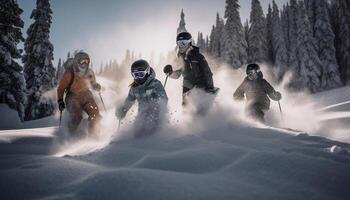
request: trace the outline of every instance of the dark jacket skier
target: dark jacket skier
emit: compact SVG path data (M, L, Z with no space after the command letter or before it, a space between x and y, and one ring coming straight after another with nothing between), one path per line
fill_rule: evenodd
M89 68L90 60L89 56L84 52L80 52L75 55L74 59L69 59L65 64L66 69L57 89L57 93L59 108L60 112L65 109L66 105L70 115L70 121L68 125L71 132L75 131L79 125L83 117L83 112L87 112L89 123L89 133L94 134L99 132L99 124L101 117L98 107L94 99L90 89L93 89L97 91L101 91L101 86L97 82L93 71ZM65 93L65 101L63 100Z
M176 39L177 43L178 51L178 57L182 59L183 66L180 70L173 71L171 64L164 67L164 73L172 78L177 79L182 75L183 77L183 94L185 94L189 91L195 87L204 89L207 92L213 93L216 92L214 86L212 76L213 75L209 66L204 56L199 52L199 48L192 45L192 37L190 33L186 32L183 32L178 34Z
M116 115L119 120L124 118L129 110L134 104L137 100L138 104L138 114L136 118L135 125L135 132L136 136L142 136L149 135L153 133L158 129L161 124L162 120L164 120L166 115L168 98L163 86L161 82L155 78L156 76L155 72L149 65L147 61L143 60L138 60L132 64L131 69L131 73L134 79L134 81L130 87L129 93L124 103L121 107L116 110Z
M272 100L279 101L281 98L281 94L274 89L264 78L259 66L256 64L249 64L246 70L247 76L242 83L235 92L233 96L235 100L244 100L245 97L247 102L246 111L247 115L260 122L264 122L264 112L270 109L270 97Z

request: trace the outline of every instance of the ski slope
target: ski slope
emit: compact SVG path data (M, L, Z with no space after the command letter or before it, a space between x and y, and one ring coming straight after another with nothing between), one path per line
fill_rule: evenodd
M286 96L282 104L284 111L284 122L279 126L284 128L275 128L247 122L241 115L240 105L230 105L227 94L233 91L233 88L222 88L212 112L204 118L193 118L181 115L176 102L171 102L176 97L170 97L170 124L166 124L157 134L146 138L134 139L128 131L128 127L133 123L132 119L135 114L131 112L118 132L114 111L115 102L109 99L117 99L114 92L103 93L106 100L108 112L103 112L103 129L100 136L95 138L66 139L57 128L58 116L32 122L20 123L16 121L16 113L2 106L0 110L6 117L0 122L0 199L133 199L137 200L152 199L211 199L223 200L230 199L291 199L344 200L349 199L350 172L349 117L346 112L350 111L348 101L349 88L342 88L310 96L302 104L299 99ZM274 103L267 117L272 126L279 117L278 108ZM168 87L174 87L171 81ZM295 99L296 103L293 102L287 99Z

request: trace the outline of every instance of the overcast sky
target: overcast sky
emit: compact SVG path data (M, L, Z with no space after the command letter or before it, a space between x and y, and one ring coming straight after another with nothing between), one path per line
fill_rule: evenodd
M51 4L53 12L53 22L51 30L51 41L54 46L55 66L59 57L65 58L68 51L73 51L76 49L83 49L91 55L94 65L97 66L103 61L107 61L111 59L118 59L119 62L124 55L125 49L131 49L147 58L152 50L156 52L166 52L175 48L175 43L176 31L180 17L180 12L183 7L184 10L187 29L196 37L199 30L209 35L212 26L215 22L216 12L220 12L221 17L224 13L225 5L225 0L197 0L193 1L187 0L84 0L51 0ZM33 8L35 7L36 0L18 0L20 6L24 11L22 18L25 22L25 31L32 22L29 18ZM249 17L251 0L240 0L241 8L240 12L243 21ZM265 14L269 3L273 0L260 0L264 9ZM277 0L279 7L288 0Z

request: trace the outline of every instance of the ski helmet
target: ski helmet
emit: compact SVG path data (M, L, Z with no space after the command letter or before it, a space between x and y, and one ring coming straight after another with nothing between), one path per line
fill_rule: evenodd
M192 35L188 32L182 32L178 34L176 38L176 41L185 40L192 40Z
M176 40L177 45L179 49L180 54L181 53L185 53L187 50L192 44L192 35L188 32L182 32L178 34Z
M262 71L261 73L260 68L258 64L252 63L253 64L249 64L246 69L246 73L248 77L250 80L254 80L256 79L260 76L262 76Z
M84 52L81 51L76 54L75 53L74 59L78 65L78 69L81 71L84 71L88 69L90 63L90 59L88 54Z
M150 66L148 62L144 60L141 59L134 62L131 66L131 73L134 79L137 83L141 83L145 82L145 81L150 73Z

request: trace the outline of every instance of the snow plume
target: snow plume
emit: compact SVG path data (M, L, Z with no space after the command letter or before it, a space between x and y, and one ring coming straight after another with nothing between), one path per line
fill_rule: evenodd
M188 109L186 111L182 105L182 78L177 80L169 78L165 88L169 98L168 105L168 119L161 126L162 128L153 137L175 137L183 135L195 135L210 132L214 134L216 129L223 128L232 129L232 134L235 134L235 130L242 129L257 128L270 129L270 126L284 128L298 131L290 132L296 134L302 132L314 135L318 135L330 137L333 139L350 139L344 138L345 130L334 123L325 123L325 120L335 115L339 117L339 113L330 115L329 110L321 111L319 110L328 104L315 104L320 102L311 95L306 92L301 92L295 93L288 90L288 84L291 79L291 74L287 73L279 85L273 82L275 73L270 69L277 69L261 63L261 68L266 79L273 85L276 90L281 92L283 96L282 100L280 101L283 113L282 117L279 110L278 102L272 101L270 109L265 115L267 126L253 121L245 116L245 102L238 102L233 100L233 94L245 77L245 66L235 70L223 64L219 64L214 60L208 58L208 63L213 63L212 68L215 86L221 89L215 99L209 96L213 102L202 101L208 97L208 96L199 90L193 90L189 95ZM107 112L104 111L99 96L95 95L95 99L99 106L100 110L103 117L101 134L96 138L89 137L76 139L59 139L56 156L77 156L91 153L99 150L105 147L110 143L117 140L127 140L133 138L134 134L132 131L137 113L137 103L130 109L126 117L121 123L121 127L118 132L118 121L115 116L115 108L123 103L129 91L129 86L132 81L131 75L119 81L98 77L97 80L103 87L102 95L107 108ZM165 78L163 71L164 64L174 64L168 59L152 66L157 74L156 78L164 84ZM205 117L195 114L195 106L199 103L212 104L212 107ZM326 135L323 131L326 125L334 129ZM180 67L173 65L174 71ZM67 120L68 116L64 115L62 119Z
M106 79L102 77L97 77L97 81L102 85L102 89L101 96L102 97L106 107L106 111L105 111L98 93L94 92L94 98L99 107L100 113L102 115L101 126L101 130L99 135L95 136L88 136L84 134L87 133L87 119L83 119L79 128L79 132L83 133L74 136L70 135L68 130L64 128L56 132L56 148L54 156L60 157L65 156L78 156L88 154L99 150L104 148L111 142L114 135L117 131L118 124L115 115L115 108L116 102L120 98L121 94L117 92L120 92L118 85L113 81ZM62 125L63 127L67 125L69 117L67 111L65 111L62 117ZM83 118L87 118L86 114Z

